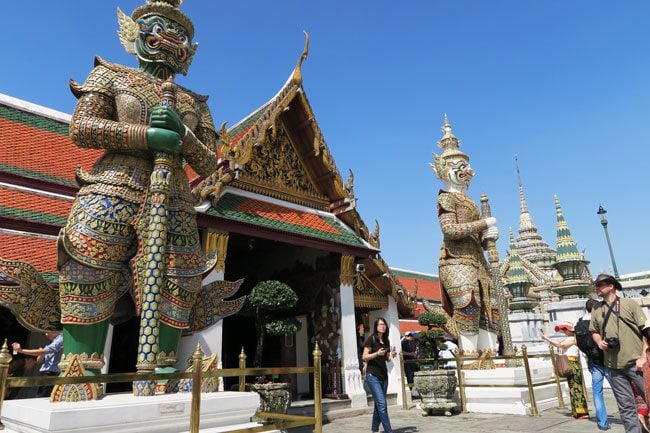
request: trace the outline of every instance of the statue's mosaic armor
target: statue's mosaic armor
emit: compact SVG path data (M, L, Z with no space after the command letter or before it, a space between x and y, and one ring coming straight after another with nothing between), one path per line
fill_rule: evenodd
M113 313L117 299L128 291L132 294L138 311L143 284L141 268L147 263L134 260L142 246L141 225L146 223L149 201L148 190L154 159L147 147L147 130L152 108L160 103L162 81L143 72L97 59L96 65L83 85L72 83L72 90L79 100L70 124L70 137L80 147L106 149L105 153L96 163L91 173L77 172L81 188L75 200L68 222L61 234L60 280L61 320L62 324L93 324L109 318ZM215 168L218 161L213 149L217 137L205 98L175 85L177 89L176 110L189 130L182 141L182 154L173 158L172 180L167 205L169 224L165 259L165 283L159 305L161 322L178 329L187 327L189 315L196 293L201 287L201 277L209 267L201 248L194 208L195 201L190 192L188 179L183 167L183 158L198 174L209 175Z
M461 333L465 335L476 335L480 328L496 332L498 321L496 296L492 287L491 278L483 252L481 233L488 227L484 220L480 218L478 207L467 195L459 193L440 191L438 199L438 213L443 236L443 242L439 262L439 275L444 294L444 303L449 312L457 323Z

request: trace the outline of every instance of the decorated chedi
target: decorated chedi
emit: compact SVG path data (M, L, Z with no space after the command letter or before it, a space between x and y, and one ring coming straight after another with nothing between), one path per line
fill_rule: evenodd
M445 185L445 190L441 190L438 197L437 207L443 238L439 262L439 276L443 292L443 305L459 335L460 348L467 353L471 352L496 349L499 320L497 295L484 254L486 241L498 239L498 230L495 217L481 217L478 207L466 193L471 181L475 174L469 163L469 157L459 150L460 141L454 136L446 114L442 128L443 136L438 145L443 151L441 155L433 154L435 162L431 165L436 175Z
M568 224L565 218L557 194L554 198L557 218L557 256L555 266L563 279L562 283L553 288L554 292L561 296L561 300L576 299L584 299L593 289L591 283L592 279L588 267L588 263L583 254L578 251L576 243L569 229Z
M70 138L79 147L106 150L90 173L78 170L80 187L67 222L59 237L59 280L60 314L51 301L53 291L41 290L47 311L35 312L32 301L1 288L0 298L25 323L37 331L62 325L64 336L64 354L61 367L68 374L96 374L103 365L103 352L110 318L140 316L140 323L137 371L144 373L175 364L177 346L183 330L196 330L213 323L219 318L240 310L243 299L222 303L220 297L233 292L239 284L219 281L202 288L202 280L215 263L214 257L207 258L202 248L196 220L195 202L183 165L185 160L199 175L211 175L218 167L215 145L218 136L204 97L172 83L176 74L186 74L197 47L192 41L194 30L192 22L178 8L182 0L153 0L139 7L129 17L118 9L119 37L127 52L137 57L140 66L136 69L110 63L99 58L83 85L71 81L71 90L79 100L70 123ZM96 398L102 391L93 384L56 386L53 392L53 400L82 400ZM28 285L24 264L3 262L2 272L23 285ZM154 381L137 381L133 386L134 395L153 395L156 388ZM44 287L43 281L33 274L32 279Z

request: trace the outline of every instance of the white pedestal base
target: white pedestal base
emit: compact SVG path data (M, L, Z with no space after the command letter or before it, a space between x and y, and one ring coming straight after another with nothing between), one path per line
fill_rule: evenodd
M87 433L100 431L105 433L181 433L189 431L191 404L191 393L161 395L150 397L135 397L129 394L109 394L100 400L72 403L50 403L47 398L16 400L5 401L2 408L2 421L8 433L42 433L46 432L67 433ZM249 422L259 405L259 394L252 392L220 392L201 394L201 416L200 421L201 433L215 433L239 428L254 427L260 424Z
M468 412L528 415L531 414L530 400L524 367L508 367L489 370L463 370L464 384L469 385L508 385L503 387L466 387L465 392ZM552 379L551 366L531 366L531 373L536 404L539 412L559 405L556 392L556 387L554 383L543 385L535 385L535 383L547 382ZM562 384L565 403L569 403L566 385Z

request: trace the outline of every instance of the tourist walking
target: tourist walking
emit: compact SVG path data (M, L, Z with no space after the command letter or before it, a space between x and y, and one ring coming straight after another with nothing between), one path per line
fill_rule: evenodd
M378 433L380 423L383 425L384 433L391 433L393 432L388 414L386 397L388 384L388 379L387 362L391 362L396 353L390 347L388 326L386 320L381 317L375 320L373 328L373 334L368 337L364 343L363 356L362 354L363 361L367 363L366 374L366 381L373 397L374 405L374 409L371 427L373 433Z
M58 365L61 360L61 356L63 351L63 336L60 332L57 331L53 332L45 332L45 336L51 341L45 347L34 349L25 349L21 347L21 344L16 342L12 343L12 348L14 352L35 357L38 359L42 358L43 361L39 371L42 375L51 376L57 376L61 373ZM52 385L44 385L39 387L36 397L49 397L53 387Z
M590 330L597 345L604 353L604 363L609 375L609 381L618 406L620 415L626 433L641 433L642 431L637 412L634 393L631 383L635 383L636 387L645 399L644 381L640 373L646 363L645 350L646 343L642 339L641 330L645 326L646 317L639 304L632 300L618 297L616 292L623 287L615 277L605 274L599 274L595 281L596 292L604 301L603 305L593 313L590 325Z
M558 353L566 355L569 362L572 368L573 374L567 378L573 417L579 419L589 419L588 408L585 394L584 393L583 377L582 370L579 359L579 350L576 344L575 332L573 324L569 322L565 322L555 326L555 331L563 334L567 337L560 342L554 342L542 332L540 337L558 349Z
M604 363L604 353L595 343L589 330L590 323L592 315L592 311L600 307L600 302L594 299L587 299L585 306L586 312L575 326L576 341L578 348L585 354L588 369L591 375L592 392L596 415L597 426L599 430L605 430L609 429L608 417L603 394L603 386L607 373Z

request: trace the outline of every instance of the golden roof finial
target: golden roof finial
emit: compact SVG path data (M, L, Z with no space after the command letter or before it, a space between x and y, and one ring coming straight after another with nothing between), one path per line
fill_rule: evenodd
M305 43L303 51L298 61L293 73L292 80L296 85L301 86L302 84L301 66L303 61L307 58L308 54L309 42L309 34L305 31L303 31L305 38Z

